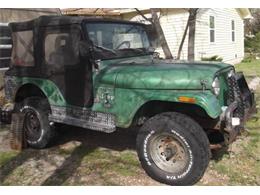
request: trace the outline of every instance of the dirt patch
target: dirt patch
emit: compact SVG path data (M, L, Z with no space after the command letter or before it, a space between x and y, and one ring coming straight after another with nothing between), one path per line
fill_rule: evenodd
M0 152L3 151L11 151L11 149L9 143L9 126L5 126L0 124Z
M235 142L234 142L230 145L228 150L229 152L230 157L234 156L232 155L237 155L242 153L244 148L243 146L248 144L250 141L250 136L249 136L247 131L242 132L242 135L237 138Z
M228 176L221 174L219 174L216 170L212 169L212 167L210 164L209 167L200 181L199 184L204 185L215 185L213 186L228 185L226 184L230 181L229 180Z
M255 90L256 90L260 83L260 77L256 77L250 81L249 85L248 85L250 89Z

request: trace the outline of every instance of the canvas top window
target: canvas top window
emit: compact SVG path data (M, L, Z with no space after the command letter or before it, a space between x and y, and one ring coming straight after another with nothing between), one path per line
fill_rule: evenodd
M34 66L34 55L33 36L33 31L31 30L26 30L28 31L23 31L13 32L12 35L13 43L13 47L11 59L11 64L17 66L25 67L29 67Z

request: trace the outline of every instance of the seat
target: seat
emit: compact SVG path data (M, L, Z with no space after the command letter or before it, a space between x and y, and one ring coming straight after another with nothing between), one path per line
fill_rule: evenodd
M55 40L55 50L54 52L50 54L49 63L55 65L61 65L59 64L66 65L74 65L77 60L76 53L74 50L72 37L65 35L59 35Z

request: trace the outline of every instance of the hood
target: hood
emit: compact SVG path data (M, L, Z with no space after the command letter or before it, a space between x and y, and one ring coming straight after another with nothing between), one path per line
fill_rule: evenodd
M232 65L221 63L187 62L175 62L173 61L169 62L163 61L149 62L145 62L139 63L135 61L124 60L117 63L108 65L104 70L100 72L100 82L106 84L114 84L117 88L140 89L185 89L202 89L202 82L205 83L206 89L210 89L213 80L215 75L219 72L226 69L230 69Z

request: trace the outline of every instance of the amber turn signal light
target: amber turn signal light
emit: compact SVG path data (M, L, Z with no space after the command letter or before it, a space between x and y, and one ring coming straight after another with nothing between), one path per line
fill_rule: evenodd
M181 96L177 99L181 102L188 103L195 103L196 101L196 99L192 97Z

